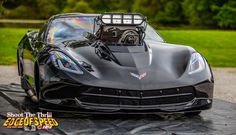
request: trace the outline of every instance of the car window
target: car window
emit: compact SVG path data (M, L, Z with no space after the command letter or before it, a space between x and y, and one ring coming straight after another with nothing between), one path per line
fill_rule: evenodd
M84 32L88 32L92 33L93 32L94 18L95 17L70 17L66 18L60 18L53 20L53 21L50 25L50 27L48 31L46 39L47 41L47 43L55 43L60 40L68 38L77 37L82 37L84 33Z
M153 40L159 42L164 42L163 38L154 30L156 29L154 29L149 25L147 25L146 31L146 35L145 40Z

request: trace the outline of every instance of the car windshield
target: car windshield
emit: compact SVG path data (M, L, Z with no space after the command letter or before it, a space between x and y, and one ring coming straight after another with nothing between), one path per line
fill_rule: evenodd
M85 16L81 16L79 17L74 17L58 18L54 20L53 21L51 24L46 37L47 43L53 44L60 40L63 40L69 38L79 37L83 37L85 32L89 32L91 33L93 32L94 24L94 17ZM150 25L147 25L145 40L153 40L159 42L163 42L163 40ZM97 28L96 26L95 28Z
M93 32L94 18L95 17L70 17L66 18L60 18L53 20L53 22L51 24L47 34L47 42L52 44L55 43L60 40L69 38L78 37L82 37L84 33L84 32L88 32L92 33Z
M147 25L146 32L145 40L153 40L157 42L164 42L163 38L156 32L156 30L149 25Z

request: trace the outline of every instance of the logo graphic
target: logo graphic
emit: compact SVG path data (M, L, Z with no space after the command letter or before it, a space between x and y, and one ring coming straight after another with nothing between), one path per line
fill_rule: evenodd
M56 127L58 126L58 122L52 117L52 113L51 112L47 112L45 113L39 112L35 113L27 112L18 113L8 112L7 114L7 118L3 124L4 127L9 128L20 128L24 130L25 131L34 131L44 129L44 130L51 129L53 128L51 127Z
M129 73L134 77L138 78L140 80L144 78L147 74L146 72L143 73L139 75L131 72Z

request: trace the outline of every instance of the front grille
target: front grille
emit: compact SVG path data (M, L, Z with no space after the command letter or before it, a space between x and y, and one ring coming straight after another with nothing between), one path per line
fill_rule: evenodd
M105 88L89 87L88 89L81 93L81 94L78 98L82 103L99 104L120 106L124 105L135 106L137 106L160 105L172 104L179 103L183 103L188 102L194 99L195 96L195 92L194 87L184 87L167 89L149 90L127 90L115 89Z

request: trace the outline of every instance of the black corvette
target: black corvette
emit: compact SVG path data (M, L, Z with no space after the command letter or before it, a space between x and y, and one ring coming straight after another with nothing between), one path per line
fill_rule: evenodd
M209 65L204 57L191 47L181 45L167 44L153 28L146 23L146 18L140 14L126 13L106 13L101 15L73 13L74 14L61 14L51 17L39 31L36 30L27 32L19 44L17 52L18 65L18 69L21 80L22 87L33 101L39 103L39 108L50 110L75 112L110 113L145 113L168 112L181 112L197 114L203 110L211 108L213 95L213 86L214 82L212 73Z

